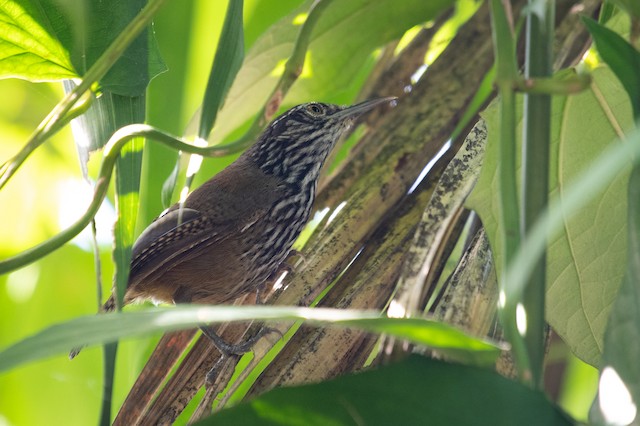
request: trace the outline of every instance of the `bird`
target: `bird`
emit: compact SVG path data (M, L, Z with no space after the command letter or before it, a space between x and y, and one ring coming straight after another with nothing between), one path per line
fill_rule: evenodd
M291 108L271 123L251 146L231 164L188 195L185 200L170 207L147 227L133 245L129 278L123 304L149 300L153 302L174 304L191 303L218 305L231 302L241 296L255 291L277 272L290 253L293 244L309 219L322 166L338 140L350 127L358 116L395 99L390 97L370 100L346 107L316 102L302 104ZM202 328L220 350L231 351L238 349L227 345L218 337ZM115 310L115 300L113 294L103 306L104 313Z

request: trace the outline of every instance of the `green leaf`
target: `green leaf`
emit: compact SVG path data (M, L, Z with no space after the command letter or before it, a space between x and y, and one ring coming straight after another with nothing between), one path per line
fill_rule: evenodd
M216 116L241 65L244 57L243 24L243 0L230 0L223 27L205 93L198 135L202 139L207 139L216 120Z
M122 306L122 302L127 287L138 211L140 180L144 142L143 138L136 138L125 145L116 163L115 193L117 218L114 227L114 235L113 258L115 266L114 277L118 306ZM113 122L109 119L96 122L102 124L98 127L103 129L110 124L115 128L119 128L129 124L143 122L145 113L145 96L128 97L109 93L104 93L103 98L108 97L113 99L111 107L106 110L112 117ZM105 374L105 382L102 411L102 424L109 424L113 383L115 375L115 360L117 348L117 341L104 346Z
M131 141L122 149L121 154L116 163L116 207L117 217L114 229L114 247L113 254L115 265L115 282L119 298L123 298L127 287L131 260L131 255L135 232L139 203L140 180L144 142L143 138L136 138ZM145 96L139 97L118 97L120 100L115 109L115 117L118 128L130 124L144 121L145 105Z
M115 1L89 0L86 5L81 16L82 22L75 21L74 33L70 44L65 44L71 53L72 62L81 73L88 70L118 35L146 4L147 0L121 0ZM135 39L114 65L100 81L101 87L116 94L125 96L139 96L143 94L150 80L167 69L161 58L152 31L145 30ZM42 3L56 3L56 0L49 0ZM82 31L77 31L78 26Z
M251 401L220 412L196 424L199 425L351 425L355 424L372 425L504 425L572 425L572 421L568 418L542 394L487 370L447 363L414 355L402 362L317 384L276 389Z
M139 312L113 313L79 318L53 326L21 341L0 352L0 372L24 363L62 353L67 353L71 348L86 345L94 345L114 341L118 339L157 332L193 328L204 323L223 323L232 321L265 320L306 320L312 323L332 324L348 327L356 327L379 333L386 333L411 340L412 342L431 346L446 355L450 354L459 359L482 362L493 361L499 355L500 349L489 343L478 340L468 336L453 327L423 319L406 319L381 317L378 312L310 308L257 306L253 307L221 306L202 306L193 305L170 308L154 308ZM465 350L470 353L467 358L464 354Z
M301 75L284 100L283 107L310 101L337 97L352 86L354 80L360 74L375 48L400 37L408 28L432 19L447 7L453 4L453 0L435 0L431 1L415 0L399 2L392 0L380 0L373 2L365 0L342 0L329 5L317 23L311 37L311 43ZM312 2L308 2L271 27L257 40L249 52L231 88L210 138L212 142L219 142L255 114L263 106L281 75L286 59L290 56L301 25Z
M69 51L61 43L56 34L56 30L52 26L52 22L60 22L60 19L49 20L44 9L39 6L39 1L20 1L6 0L0 3L0 78L6 78L10 77L26 79L32 81L47 81L79 77L70 59ZM62 16L51 16L56 19Z
M147 0L115 1L88 0L72 6L61 0L29 0L17 2L10 0L0 4L0 49L8 55L0 57L0 76L25 78L33 81L54 80L82 76L95 62L117 36L145 5ZM103 89L120 95L137 96L142 94L152 78L167 69L160 57L152 31L145 31L137 37L100 82Z
M447 324L418 318L387 318L383 317L372 320L341 321L341 325L347 326L351 325L375 333L383 333L413 342L421 344L440 351L448 357L462 362L476 365L487 366L493 365L501 352L494 346L484 341L472 338L463 332Z
M169 208L172 204L172 200L173 196L180 172L180 167L182 158L182 155L178 155L178 157L175 162L175 164L171 172L162 185L161 198L162 205L164 209Z
M492 25L493 29L492 34L494 49L496 53L496 76L497 80L508 81L513 81L518 78L517 61L514 45L514 38L505 7L500 1L494 0L491 3L491 9Z
M616 75L629 95L636 119L640 117L640 53L629 43L617 33L589 18L583 16L582 19L595 42L598 52L602 58Z
M611 0L609 1L625 11L636 19L640 18L640 3L636 0Z
M116 188L115 195L117 218L114 227L114 247L113 254L116 270L114 282L120 295L124 295L128 280L132 247L134 239L139 203L140 178L142 165L142 152L145 141L141 138L136 138L127 143L120 153L115 163L116 173ZM132 97L118 95L110 92L106 92L94 102L86 113L75 120L74 134L84 176L87 177L86 165L90 152L104 146L116 130L127 125L144 122L145 112L145 96ZM69 88L68 83L64 86Z
M626 184L629 170L621 167L616 179L606 190L577 212L564 218L563 231L548 243L547 285L547 320L578 357L593 365L598 365L602 352L602 340L609 312L625 270L626 250ZM557 197L562 201L569 183L597 158L617 136L616 130L631 128L631 108L626 93L609 68L601 67L593 71L592 90L568 97L554 96L550 164L550 199ZM478 212L487 231L498 264L504 254L497 243L500 239L497 218L498 207L496 170L498 154L495 133L498 125L495 109L485 113L489 131L487 151L479 180L467 204ZM613 124L608 120L608 115L617 119Z

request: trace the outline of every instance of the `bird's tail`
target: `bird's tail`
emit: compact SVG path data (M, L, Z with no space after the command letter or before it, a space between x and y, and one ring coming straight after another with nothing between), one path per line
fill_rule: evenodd
M102 312L106 313L115 311L116 309L116 305L114 295L112 294L104 304L102 308Z
M116 305L114 295L112 294L104 304L102 307L101 312L105 313L112 312L116 310ZM80 346L72 349L69 354L69 359L72 359L76 357L80 352L83 347L84 346Z

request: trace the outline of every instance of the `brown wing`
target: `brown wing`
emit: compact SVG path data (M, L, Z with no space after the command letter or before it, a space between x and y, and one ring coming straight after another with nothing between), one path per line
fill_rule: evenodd
M283 196L284 187L278 185L274 179L265 175L241 157L238 161L204 184L189 196L181 209L176 204L164 215L160 217L143 232L133 247L133 258L126 301L129 302L137 298L149 298L167 302L175 301L177 293L181 301L212 299L211 293L219 292L226 285L232 287L243 280L240 256L245 249L241 242L243 232L252 232L252 225L260 221L279 197Z
M161 272L179 261L184 261L188 255L199 247L203 248L207 245L216 243L225 235L227 226L219 223L215 230L206 217L199 211L187 208L171 210L157 219L140 235L132 250L132 260L129 281L131 287L144 280L148 279L155 273Z

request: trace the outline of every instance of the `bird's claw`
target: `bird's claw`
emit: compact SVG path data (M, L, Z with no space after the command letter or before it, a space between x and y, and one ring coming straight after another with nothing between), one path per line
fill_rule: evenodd
M238 344L231 344L225 341L219 336L209 327L201 327L203 332L212 342L221 353L222 355L220 358L208 372L206 376L206 386L210 386L213 385L219 373L220 369L226 360L227 359L233 357L238 357L250 351L255 344L264 336L271 333L278 334L282 338L283 334L280 330L269 327L263 327L252 337Z

